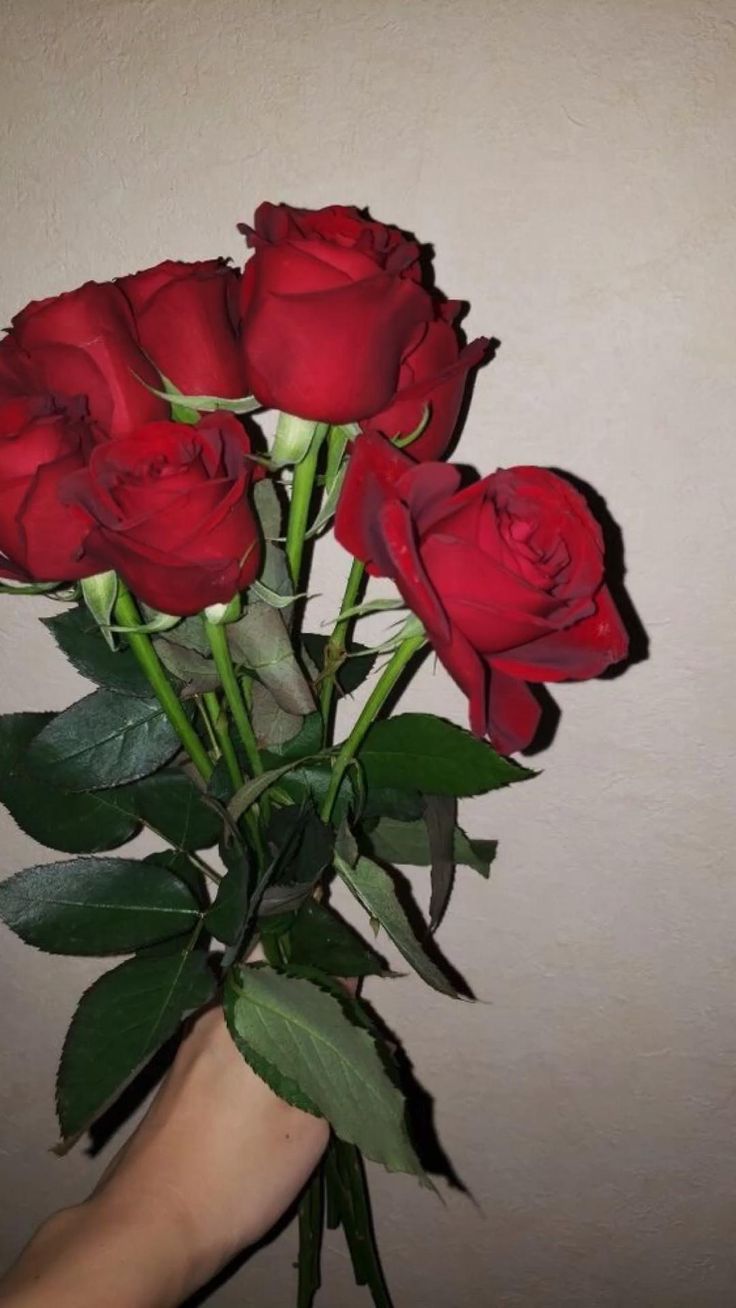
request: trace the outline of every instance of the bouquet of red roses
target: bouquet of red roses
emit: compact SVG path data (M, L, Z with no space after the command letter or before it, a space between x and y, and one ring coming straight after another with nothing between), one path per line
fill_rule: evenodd
M337 876L420 976L450 998L458 993L432 943L459 862L487 876L496 844L469 838L456 821L457 802L532 775L507 757L533 741L541 710L529 683L593 677L626 655L627 636L605 583L602 533L583 497L564 478L537 467L512 467L469 482L444 458L453 438L469 375L490 351L485 338L463 345L457 323L460 306L428 288L423 250L399 231L339 205L316 212L263 203L245 234L252 253L242 274L223 261L171 263L26 306L0 344L0 575L9 594L48 594L62 605L45 623L61 651L97 688L62 713L26 712L2 716L0 798L23 830L68 858L19 871L0 886L0 917L30 945L57 954L128 956L83 994L63 1046L56 1099L65 1144L79 1137L190 1015L217 998L242 1057L287 1101L329 1120L331 1147L301 1201L298 1303L308 1307L318 1287L322 1215L346 1232L357 1278L381 1305L389 1302L372 1239L362 1157L425 1178L409 1132L396 1055L370 1010L339 979L387 975L386 961L329 905L329 884ZM427 713L387 714L397 687L429 648L468 696L470 731ZM353 559L332 631L308 630L308 542L330 529ZM431 877L430 923L423 925L398 891L394 864L427 866ZM355 642L354 626L365 614L396 609L386 639L376 647ZM335 699L362 690L364 703L347 737L334 741ZM169 847L142 859L109 855L145 827ZM364 599L371 575L392 580L395 599ZM277 409L275 436L267 442L250 414ZM267 962L250 958L259 940Z

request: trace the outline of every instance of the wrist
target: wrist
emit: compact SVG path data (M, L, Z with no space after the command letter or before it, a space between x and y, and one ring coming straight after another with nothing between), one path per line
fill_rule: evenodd
M113 1178L80 1207L90 1209L84 1220L86 1236L92 1236L115 1257L119 1248L121 1264L133 1261L136 1270L129 1276L126 1268L124 1286L113 1303L138 1308L154 1308L177 1304L199 1287L215 1271L209 1250L203 1248L198 1223L174 1189L165 1185L129 1187L125 1182L131 1178L122 1178L119 1186ZM141 1286L140 1297L132 1297Z
M174 1308L207 1278L210 1269L204 1264L191 1237L191 1225L172 1197L141 1195L136 1204L110 1184L82 1204L56 1212L41 1226L16 1266L3 1281L0 1302L11 1308L45 1308L51 1302L55 1308L96 1308L103 1302L106 1308Z

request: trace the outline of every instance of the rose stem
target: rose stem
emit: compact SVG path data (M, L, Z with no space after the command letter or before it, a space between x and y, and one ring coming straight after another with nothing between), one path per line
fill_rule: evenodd
M149 636L139 631L127 630L125 634L130 648L148 679L165 714L203 779L208 781L213 771L213 765L205 748L191 724L174 689L170 683ZM134 599L120 579L115 609L116 622L122 627L133 628L141 625L141 617Z
M233 665L226 633L226 626L213 624L204 619L204 625L226 699L247 755L253 776L262 773L263 769L256 739L241 693Z
M211 722L218 744L225 761L233 786L238 790L243 784L243 777L224 717L221 710L217 695L214 691L205 692L203 696L208 718Z
M298 590L309 511L316 475L321 444L328 430L328 424L316 423L313 437L307 452L294 469L286 539L286 553L294 589Z
M221 752L219 744L213 728L212 721L206 705L203 700L200 694L195 695L195 702L206 731L210 744L210 756L216 764L221 756Z
M372 723L404 670L414 655L427 641L423 634L408 638L399 646L387 664L366 702L354 726L339 750L335 760L328 789L320 814L323 822L328 822L344 775Z
M336 677L345 647L347 631L351 619L339 617L324 649L323 658L324 677L320 694L320 706L326 734L328 729L330 712ZM350 571L340 610L340 614L354 607L357 601L365 571L364 565L359 559L354 559Z

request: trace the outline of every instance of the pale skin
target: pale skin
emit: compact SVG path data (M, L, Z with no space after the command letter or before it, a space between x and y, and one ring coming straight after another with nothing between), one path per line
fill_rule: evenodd
M7 1308L151 1308L173 1308L218 1271L239 1251L259 1240L290 1206L320 1159L328 1140L328 1124L282 1102L247 1066L233 1044L219 1008L201 1014L181 1044L174 1063L143 1121L112 1163L91 1196L81 1204L59 1212L43 1224L0 1285L0 1304Z

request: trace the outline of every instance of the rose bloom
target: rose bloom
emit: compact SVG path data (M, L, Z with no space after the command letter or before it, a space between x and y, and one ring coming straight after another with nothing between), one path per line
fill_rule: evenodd
M192 263L167 260L154 267L117 279L116 285L120 288L132 310L141 346L157 369L185 395L211 395L236 399L247 394L247 385L236 329L240 273L220 258Z
M84 552L96 571L115 569L139 598L161 612L186 617L214 603L225 603L254 580L261 564L257 523L248 496L254 464L249 460L250 443L238 420L228 414L213 414L201 419L195 426L170 422L150 423L126 437L95 446L86 469L65 482L65 502L85 511L90 525Z
M241 287L243 355L252 390L261 403L304 418L334 423L358 421L386 408L396 396L402 359L421 338L434 313L431 298L419 284L418 246L392 227L364 218L357 209L337 205L314 211L264 203L257 209L253 227L242 226L254 254L245 267Z
M502 469L461 491L459 470L439 463L418 464L378 435L364 434L355 440L334 526L338 540L376 575L392 578L409 607L420 618L441 661L469 698L470 726L477 735L487 735L503 754L529 746L539 724L540 708L527 683L592 678L627 655L628 637L604 580L604 552L601 531L582 496L560 477L539 467Z
M63 407L47 396L19 396L0 403L0 575L18 580L46 582L78 579L96 570L81 553L88 528L87 516L80 508L64 506L60 498L60 489L68 476L84 467L85 455L93 441L93 434L79 404ZM0 353L5 364L9 364L10 355L7 350Z
M377 431L392 439L409 435L425 420L421 433L406 447L412 458L423 461L439 459L445 454L454 434L470 371L481 362L488 349L489 341L482 337L461 348L454 322L461 308L460 302L442 302L436 309L436 316L426 327L421 338L402 358L396 396L388 408L372 416L364 425L364 429Z
M26 376L25 387L32 393L48 393L69 398L83 395L89 415L107 436L124 435L146 422L169 416L169 404L153 395L146 385L160 389L160 378L140 345L130 305L121 290L113 285L90 282L75 290L27 305L13 320L9 342L18 352ZM0 376L0 399L5 394Z

